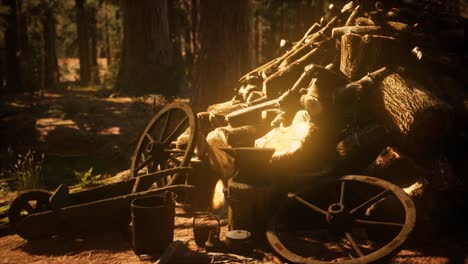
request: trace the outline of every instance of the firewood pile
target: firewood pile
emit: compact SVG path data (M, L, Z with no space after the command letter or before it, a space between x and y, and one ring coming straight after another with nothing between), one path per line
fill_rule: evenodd
M207 162L211 172L220 177L226 187L224 191L229 208L228 225L230 230L243 229L252 231L254 235L265 234L265 226L268 221L267 238L275 251L292 262L307 260L287 251L270 227L272 212L284 208L274 201L275 194L317 185L317 178L337 181L340 176L353 174L376 177L398 186L413 199L402 201L406 214L404 230L413 230L416 209L419 228L428 230L445 219L457 218L440 212L452 212L448 203L440 203L439 198L454 193L464 193L464 179L459 176L467 173L466 157L457 155L457 148L467 147L466 129L468 105L464 99L464 59L461 55L464 48L464 20L454 16L435 16L422 10L418 13L419 2L410 6L391 1L351 1L340 8L330 4L331 18L312 25L299 41L282 40L279 48L285 53L242 76L231 100L208 107L207 111L198 113L199 132L196 155ZM341 184L340 206L336 204L329 206L328 213L309 204L294 194L288 193L288 198L297 200L320 214L332 214L332 206L343 207L344 182ZM396 211L383 209L383 199L368 207L365 215L391 214ZM389 243L374 255L382 257L392 250ZM347 237L360 258L365 256L351 238ZM395 239L401 244L409 234L402 231ZM271 163L265 162L272 154Z
M208 107L207 111L198 114L203 142L199 143L198 156L207 155L213 168L226 182L234 173L233 159L221 151L219 147L244 147L275 148L272 160L272 180L294 184L311 174L326 171L341 175L353 173L383 177L404 187L416 180L433 181L441 188L459 188L463 182L457 177L449 158L449 139L457 136L458 145L466 140L463 124L467 121L467 112L463 97L464 81L463 59L458 52L463 49L463 23L456 17L435 17L429 13L417 12L407 6L392 6L386 2L362 1L352 1L339 8L330 4L331 18L312 25L299 41L281 40L281 48L285 53L240 77L240 87L236 89L232 100Z

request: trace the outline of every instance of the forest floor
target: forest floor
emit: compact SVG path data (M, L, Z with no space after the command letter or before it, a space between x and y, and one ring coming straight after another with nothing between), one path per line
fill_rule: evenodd
M23 155L29 151L35 151L37 160L41 153L45 154L42 164L42 172L46 186L54 188L65 180L74 180L74 171L86 171L92 167L94 173L113 175L130 167L130 159L141 132L154 114L168 102L159 96L148 96L135 98L125 97L108 98L104 96L105 91L88 88L71 88L64 91L46 91L42 93L2 96L0 103L0 136L2 140L0 144L1 155L5 162L13 163L18 158L18 154ZM8 164L2 164L3 168Z
M129 168L131 156L141 132L151 117L168 101L158 96L149 96L137 98L123 97L109 98L105 92L94 89L71 88L63 91L46 91L41 94L2 95L0 102L0 144L2 169L6 162L11 162L28 151L34 150L36 154L36 163L41 165L45 188L53 190L61 183L76 184L76 179L73 171L87 171L91 166L96 174L114 175ZM0 263L148 263L150 261L141 261L133 252L121 233L106 233L95 235L86 235L78 237L58 238L34 242L29 242L16 235L7 235L0 238ZM443 239L418 241L408 245L393 258L389 263L468 263L468 240L447 236ZM188 241L190 248L196 249L193 239L191 218L179 210L176 220L175 240ZM0 207L15 197L15 192L7 192L0 188ZM283 263L277 258L271 257L271 263ZM45 154L43 162L39 162L37 156ZM223 232L228 228L224 225Z

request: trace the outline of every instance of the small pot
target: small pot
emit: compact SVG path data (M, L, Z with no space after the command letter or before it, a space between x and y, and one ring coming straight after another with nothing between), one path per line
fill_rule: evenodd
M247 253L253 250L252 249L251 233L245 230L232 230L228 232L227 231L226 236L225 243L230 252L237 253Z

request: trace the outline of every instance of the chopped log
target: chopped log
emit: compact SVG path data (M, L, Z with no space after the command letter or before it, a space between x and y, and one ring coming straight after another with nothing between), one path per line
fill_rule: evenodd
M339 38L343 35L346 34L350 34L352 33L360 35L374 35L381 34L382 32L382 28L378 26L347 26L343 27L337 27L332 30L332 38L335 39Z
M287 57L293 53L298 49L303 47L305 43L305 41L308 37L310 34L314 33L319 30L321 26L319 24L315 23L308 29L308 30L301 40L296 43L293 47L284 54L281 56L268 62L261 66L253 70L241 77L239 81L242 83L246 82L249 78L252 78L252 76L257 76L261 75L261 73L266 71L277 66L278 65L283 61L283 59Z
M419 165L409 157L394 148L396 147L387 146L367 168L363 171L363 175L367 175L380 178L391 182L400 186L408 186L414 183L415 181L428 178L429 172Z
M244 126L238 127L233 127L229 126L217 128L219 131L219 133L223 133L226 140L228 144L232 147L252 147L256 138L258 137L257 129L254 126L248 125Z
M335 72L329 69L334 65L327 65L327 67L323 67L318 65L312 65L310 70L314 78L310 83L308 88L307 95L301 99L304 104L304 108L309 111L310 116L314 116L315 110L319 109L324 108L328 111L330 108L332 102L333 92L339 87L341 87L349 83L349 80L342 75ZM316 104L319 102L320 106Z
M342 35L341 40L341 58L340 69L343 74L351 80L355 80L357 77L362 76L358 67L362 65L361 60L368 56L364 52L364 48L365 44L362 39L360 35L351 33Z
M341 108L347 107L350 103L354 103L360 99L360 97L376 86L386 77L390 74L390 70L386 67L380 69L365 76L359 80L348 84L335 90L334 97L334 103Z
M375 26L375 24L370 18L362 17L358 17L357 19L356 17L355 24L357 26Z
M388 140L388 132L381 126L372 124L347 135L344 139L337 144L336 148L338 156L339 167L341 173L354 173L361 170L373 159L386 144Z
M398 44L395 38L376 35L369 35L361 36L353 33L341 35L341 58L340 69L344 74L347 77L352 80L356 80L369 72L372 72L384 66L391 65L398 53Z
M371 104L379 121L381 121L390 132L392 136L401 147L408 152L414 154L418 154L435 149L450 127L452 120L452 107L442 101L420 85L412 80L397 73L395 73L386 77L373 92L368 103Z
M197 117L199 126L199 130L203 133L207 133L218 127L220 127L228 125L223 115L218 115L213 113L207 112L199 112L198 114L197 112ZM187 137L189 137L190 133L190 129L186 131Z
M359 5L355 7L353 11L348 18L345 24L345 26L349 26L353 25L355 21L357 16L358 16L362 9L360 5Z
M250 84L248 84L241 87L238 92L237 97L241 97L240 98L242 102L247 102L249 96L252 92L261 91L261 90L258 86ZM260 95L259 97L261 97Z
M306 111L302 110L297 113L291 125L287 127L281 127L273 129L269 133L255 141L255 147L262 148L275 148L275 152L273 155L272 159L275 160L286 158L291 156L295 153L303 148L303 143L310 137L312 132L317 129L310 121L310 119Z
M229 124L234 127L252 124L261 124L262 119L261 118L261 113L263 110L279 108L278 99L267 101L262 103L241 109L228 114L225 117Z
M232 100L212 105L208 107L207 112L209 112L215 115L219 115L223 116L228 114L232 112L246 107L246 105L241 103L233 103L233 101Z
M318 64L322 64L323 60L327 60L332 57L333 49L333 43L330 39L320 43L316 48L311 51L299 59L289 64L283 69L279 70L270 76L264 81L263 86L263 93L269 98L275 98L282 94L285 91L293 86L302 73L305 66L312 63Z
M434 209L433 202L431 195L432 187L428 189L428 180L430 175L429 171L418 164L412 159L399 151L395 147L387 146L367 168L362 173L362 174L383 179L391 182L401 187L414 201L418 212L418 225L425 227L427 220ZM387 198L381 200L367 209L366 215L375 215L384 216L389 212L385 212L386 208L385 203L389 203L392 201Z
M228 186L228 193L227 200L229 205L228 216L228 222L229 230L246 230L252 233L253 237L261 237L264 233L266 224L271 212L271 200L272 190L271 186L257 186L236 182L234 180L230 180Z
M281 70L285 68L290 64L295 61L304 56L310 51L310 46L328 39L330 36L333 28L334 28L341 22L342 18L348 14L354 8L354 4L352 1L347 4L340 10L336 9L332 4L330 8L334 10L336 14L326 25L321 28L315 33L304 39L303 40L306 45L305 45L291 53L282 60L280 65L278 66L278 70Z
M407 24L401 22L391 21L387 21L386 23L382 25L383 28L387 30L390 30L394 32L398 32L399 34L404 33L408 33L411 29L411 27Z
M291 63L299 59L307 54L315 44L320 42L326 40L330 34L331 31L335 24L339 21L337 16L333 17L326 25L317 32L305 40L306 44L289 55L282 61L278 67L278 71L284 69Z

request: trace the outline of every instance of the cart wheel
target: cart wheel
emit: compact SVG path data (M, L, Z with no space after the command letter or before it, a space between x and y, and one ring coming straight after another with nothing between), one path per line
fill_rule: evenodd
M357 263L370 263L389 256L405 241L414 228L416 216L416 212L414 204L410 197L399 187L387 181L372 177L355 175L349 175L340 178L341 187L332 189L336 191L316 189L312 192L312 197L302 198L292 193L288 194L289 201L283 205L269 223L266 234L270 244L276 252L291 262L313 264L334 263L338 262L346 264ZM381 215L372 214L372 207L375 211L392 213ZM375 206L386 207L381 210L375 210ZM328 196L332 193L333 198Z
M141 136L134 154L132 158L131 169L131 173L133 177L141 176L171 168L188 166L192 157L196 142L197 128L197 120L191 108L186 103L174 103L165 107L154 116L145 129ZM186 182L178 173L157 181L158 188L178 182Z
M51 210L51 207L49 203L49 198L51 197L51 193L44 190L31 190L25 192L21 194L13 200L8 212L9 224L12 229L17 232L16 228L18 224L25 218L29 215L46 211ZM20 236L24 237L21 233Z

